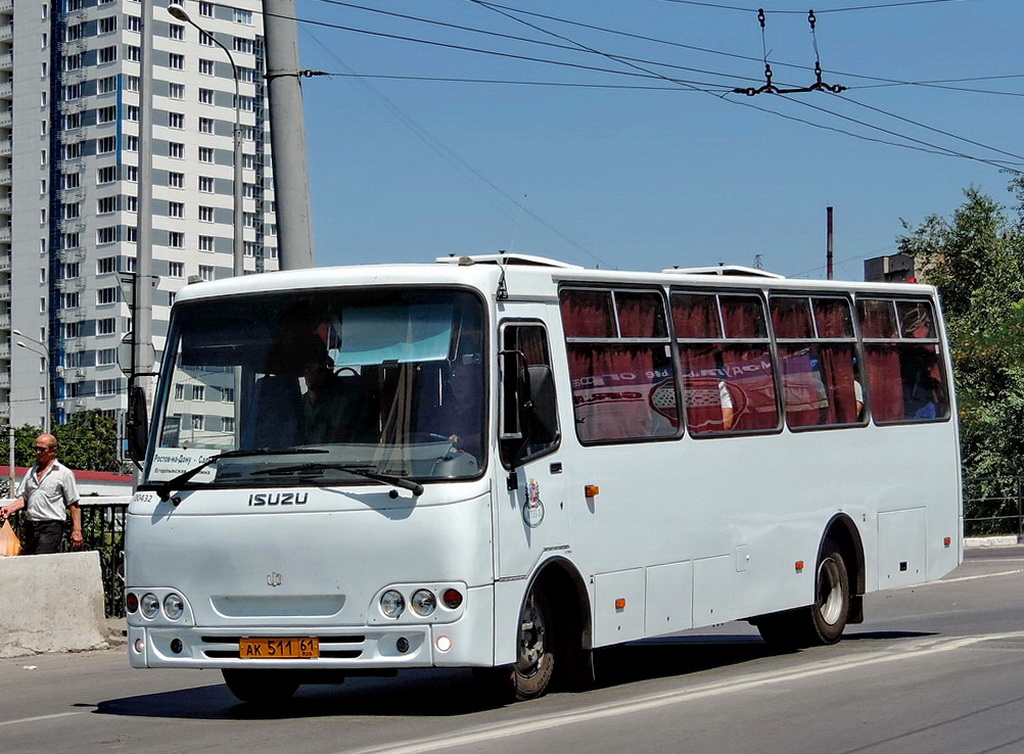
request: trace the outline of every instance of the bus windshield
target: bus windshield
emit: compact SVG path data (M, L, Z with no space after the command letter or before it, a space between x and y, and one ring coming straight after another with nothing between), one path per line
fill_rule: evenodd
M423 481L479 477L486 463L486 383L481 300L461 290L389 288L286 291L182 303L176 308L168 338L162 386L153 417L158 427L146 470L146 483L166 482L186 474L189 485L209 486L378 484L391 479Z

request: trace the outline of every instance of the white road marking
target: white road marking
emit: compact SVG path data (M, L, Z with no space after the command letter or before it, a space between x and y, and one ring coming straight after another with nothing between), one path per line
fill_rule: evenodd
M0 727L40 721L50 720L60 718L85 714L88 710L81 710L79 711L73 711L37 716L6 721L0 721Z
M748 690L756 687L778 684L882 663L903 661L951 651L987 641L1024 638L1024 631L980 636L922 640L909 649L903 644L888 650L874 652L841 661L832 659L814 662L798 669L755 673L728 681L702 684L686 689L643 696L627 701L595 705L575 711L558 713L470 729L464 732L417 741L398 742L359 750L352 754L416 754L482 743L572 725Z

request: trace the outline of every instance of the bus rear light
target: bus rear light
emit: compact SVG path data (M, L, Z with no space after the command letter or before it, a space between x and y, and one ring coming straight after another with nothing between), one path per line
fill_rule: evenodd
M145 648L145 644L144 639L140 638L135 638L133 645L134 651L138 654L142 654Z
M795 571L801 574L804 569L804 561L800 560L795 562Z
M585 493L585 497L589 498L593 498L599 495L600 490L598 485L586 485L584 489Z
M141 612L144 617L151 620L157 616L160 608L160 602L156 595L149 593L143 595L140 601Z
M449 588L444 591L442 595L442 600L446 608L454 610L460 607L463 602L463 595L457 590L453 588Z
M139 600L138 595L130 591L126 596L125 604L127 613L132 614L136 613L139 607Z
M946 548L950 547L952 542L951 538L947 536L947 537L944 538L943 543Z
M444 653L448 652L452 647L452 640L447 636L442 635L437 638L435 642L435 646L438 651Z
M615 609L618 611L624 610L626 606L626 598L617 598L614 603Z

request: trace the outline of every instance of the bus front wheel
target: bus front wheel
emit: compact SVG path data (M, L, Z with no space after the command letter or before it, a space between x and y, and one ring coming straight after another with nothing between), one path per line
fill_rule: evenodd
M530 700L543 696L548 689L555 670L556 658L554 650L554 628L551 608L544 593L534 588L527 598L520 612L517 635L517 661L512 665L478 669L475 674L501 702Z
M233 695L241 701L258 706L268 706L284 702L291 698L300 685L294 674L284 670L250 669L230 669L224 668L222 674L226 685Z
M824 543L815 574L815 603L806 607L759 617L755 622L762 637L767 643L786 648L797 648L838 643L846 626L850 608L850 578L841 550L831 538Z

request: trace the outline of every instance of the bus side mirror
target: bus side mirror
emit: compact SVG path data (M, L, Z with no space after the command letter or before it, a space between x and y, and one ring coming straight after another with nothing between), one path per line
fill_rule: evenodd
M126 430L129 455L137 464L141 464L146 455L148 443L148 412L144 388L136 385L129 389L128 412L126 422Z
M527 436L531 444L550 444L556 440L558 433L554 381L551 368L546 365L532 365L525 368L527 386L524 392L526 399L523 409Z

